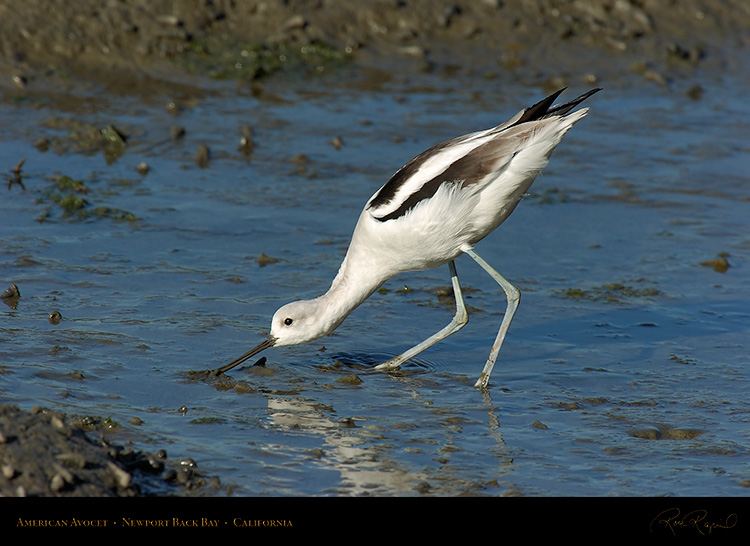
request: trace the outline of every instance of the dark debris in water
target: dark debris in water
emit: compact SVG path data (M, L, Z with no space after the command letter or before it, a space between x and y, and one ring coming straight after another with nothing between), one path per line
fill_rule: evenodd
M208 167L210 161L211 155L210 149L204 144L199 144L196 149L195 155L195 159L196 163L200 168L204 168Z
M622 303L628 300L643 298L649 298L663 296L663 292L655 288L650 287L644 288L638 288L625 284L616 282L593 287L589 289L575 288L571 288L555 291L558 296L569 299L609 303Z
M268 265L276 263L280 261L280 259L266 255L265 253L260 253L257 259L258 264L260 267L264 267Z
M530 192L529 197L542 204L559 204L569 202L569 196L564 190L557 188L548 188L538 192Z
M340 384L353 386L357 386L362 384L362 380L360 376L356 374L347 374L337 379L336 382Z
M22 167L26 160L25 156L17 163L11 171L11 175L7 180L8 189L11 189L14 185L18 185L21 189L21 190L25 190L25 187L23 183L23 178Z
M715 271L719 273L726 273L730 266L727 258L730 254L722 252L716 259L708 260L700 262L700 265L706 267L711 267Z
M697 429L685 429L665 427L648 426L642 428L631 430L629 434L636 438L650 440L690 440L696 438L705 432Z
M18 303L21 296L20 291L17 285L11 284L0 296L0 300L12 309L17 309Z
M257 389L250 384L240 379L236 379L232 374L223 374L217 375L213 369L206 369L204 370L190 370L184 373L190 381L196 381L211 382L216 390L221 391L229 391L233 390L240 394L250 392L255 392ZM241 368L236 368L240 373L244 371L251 371L255 374L268 375L276 372L266 367L267 357L263 356L250 366L246 366Z
M53 325L57 325L62 321L62 317L61 313L57 310L53 310L48 316L48 322Z

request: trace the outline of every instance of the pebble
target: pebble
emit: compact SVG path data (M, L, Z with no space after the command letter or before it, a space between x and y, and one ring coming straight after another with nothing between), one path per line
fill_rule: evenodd
M59 474L55 474L50 482L50 490L55 493L61 491L65 485L65 481Z
M421 494L426 494L430 492L432 488L431 487L428 482L422 482L415 486L415 491Z
M240 141L239 145L239 149L242 153L246 155L250 155L254 150L254 146L253 133L251 128L247 126L242 128Z
M181 460L180 461L180 465L184 467L188 467L192 468L197 466L197 463L191 458L185 458Z
M661 430L656 427L646 427L634 430L630 432L630 435L636 438L653 440L660 439L662 436Z
M210 151L208 147L204 144L199 144L196 149L195 158L196 163L199 167L204 168L208 166L210 158Z
M108 464L108 468L115 479L117 484L119 488L124 489L129 488L132 481L132 475L110 461Z
M279 259L278 258L274 258L267 255L263 253L262 253L258 256L257 260L260 267L264 267L270 264L278 263Z
M702 98L704 93L704 90L702 86L698 84L695 84L689 87L686 94L690 99L694 100L698 100Z
M180 140L184 137L186 133L185 129L181 126L174 125L170 127L170 138L174 141Z
M285 32L292 30L305 28L308 24L307 20L301 15L294 15L284 23L281 30Z
M0 296L0 298L4 299L15 298L20 298L20 292L17 285L13 284L8 287Z
M660 73L656 71L648 69L642 74L646 80L653 82L661 86L667 86L667 79Z
M26 85L27 85L28 81L26 77L19 74L15 74L12 76L12 80L16 87L20 89L25 89Z
M65 465L70 468L77 469L84 469L87 463L85 458L82 454L71 452L58 454L56 458Z
M725 273L729 269L730 265L726 258L722 256L718 257L720 258L700 262L700 265L706 267L711 267L715 271L721 273Z
M337 379L338 383L349 385L358 385L362 383L362 379L358 375L354 374L349 374Z
M49 149L50 145L50 141L49 139L45 137L41 137L35 141L34 145L37 149L37 150L41 152L45 152Z

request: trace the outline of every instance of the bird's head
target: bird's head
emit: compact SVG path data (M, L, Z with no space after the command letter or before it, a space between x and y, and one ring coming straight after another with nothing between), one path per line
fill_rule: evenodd
M314 300L297 301L283 306L277 310L272 319L270 333L268 337L255 347L238 358L227 364L217 369L214 373L218 375L230 370L253 356L270 347L295 345L311 341L328 334L341 322L342 318L331 319L326 312L326 308L321 298Z
M322 311L320 299L291 302L283 306L277 310L272 319L271 324L270 336L275 340L274 346L281 346L296 345L317 339L327 334L332 330L330 322L325 319L325 315Z

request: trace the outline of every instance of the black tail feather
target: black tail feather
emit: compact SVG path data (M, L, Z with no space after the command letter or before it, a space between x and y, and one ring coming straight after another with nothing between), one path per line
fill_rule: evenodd
M603 88L595 88L568 102L561 105L556 105L547 111L543 118L549 117L555 115L563 115L567 113L579 104L595 93L599 92Z
M592 95L601 90L601 88L595 88L568 102L560 105L552 106L557 97L567 88L562 88L539 102L525 109L522 115L514 125L518 125L527 122L534 121L565 114Z
M549 109L557 98L566 88L563 88L542 100L531 106L526 108L522 116L514 125L519 125L526 122L542 119L547 113Z

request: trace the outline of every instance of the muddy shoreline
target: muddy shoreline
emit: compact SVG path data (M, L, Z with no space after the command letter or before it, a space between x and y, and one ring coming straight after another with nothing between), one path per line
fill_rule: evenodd
M141 0L116 4L102 0L76 4L38 0L12 0L0 6L0 61L4 66L3 86L25 87L54 78L64 79L67 85L95 81L128 93L153 82L183 82L219 74L225 78L255 79L275 70L247 58L259 52L275 55L282 46L290 59L302 48L314 46L327 62L333 58L392 70L404 61L420 60L428 67L445 66L468 70L509 72L513 77L571 72L605 75L630 70L650 71L657 74L702 64L724 69L739 59L738 50L749 45L746 31L750 26L750 7L741 0L689 0L673 2L634 0L491 0L444 2L389 0L366 0L354 3L339 0L230 2L149 1Z
M119 425L108 420L89 416L72 418L59 412L36 406L27 412L14 405L0 404L0 497L120 497L218 494L222 490L219 478L205 476L191 458L172 459L164 448L151 453L132 448L126 438L129 433L118 433Z
M673 73L703 68L708 74L718 74L740 64L749 41L750 8L744 0L688 0L674 3L644 0L493 0L442 2L391 0L367 0L355 3L340 0L231 2L154 1L136 0L125 3L93 1L84 4L41 0L11 0L0 6L0 65L3 75L0 87L15 93L47 92L62 81L66 90L97 84L126 93L184 84L200 87L210 80L231 79L259 81L291 66L335 71L337 64L370 66L391 71L405 63L429 70L449 67L472 73L500 73L537 82L573 74L595 80L626 72L666 85ZM0 496L111 496L225 494L216 478L202 477L190 463L126 447L128 424L113 433L106 422L67 416L37 407L27 411L0 403ZM280 50L298 58L299 64L277 62Z

